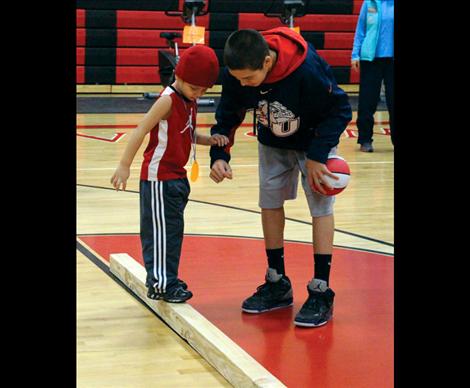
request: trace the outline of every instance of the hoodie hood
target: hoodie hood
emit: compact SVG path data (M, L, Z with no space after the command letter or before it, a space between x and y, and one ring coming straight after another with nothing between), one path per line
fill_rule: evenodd
M307 53L307 43L301 35L287 27L278 27L261 33L265 39L270 49L277 51L277 59L275 65L269 73L263 83L274 83L286 77L298 68L302 64L306 57Z

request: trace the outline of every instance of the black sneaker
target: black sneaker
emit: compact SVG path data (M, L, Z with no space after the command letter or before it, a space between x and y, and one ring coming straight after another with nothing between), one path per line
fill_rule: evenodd
M147 297L151 299L158 300L162 299L162 293L157 292L154 287L148 287Z
M164 293L160 293L153 287L148 287L148 291L147 295L150 299L159 300L163 299L164 301L174 303L180 303L184 302L192 297L193 295L191 291L187 290L187 285L185 282L178 279L177 285Z
M286 276L282 276L277 282L271 282L266 277L266 282L258 287L256 292L250 297L245 300L242 305L242 311L249 313L260 313L276 309L288 307L293 305L293 296L291 284L289 278Z
M184 288L179 284L162 294L162 299L167 302L172 303L182 303L189 299L193 296L192 292Z
M371 142L366 142L362 144L361 143L360 150L362 152L374 152L374 150Z
M298 326L309 327L315 327L324 325L332 318L333 312L333 301L335 294L329 287L325 292L312 291L307 287L309 297L295 317L294 324Z
M179 285L184 289L186 290L188 287L186 283L182 280L181 279L177 279L178 285ZM145 287L149 288L150 285L147 281L145 284Z
M152 287L150 287L148 282L146 282L145 285L148 289L148 291L147 296L152 299L157 300L163 299L163 294L158 292ZM179 279L177 279L177 285L181 287L185 290L187 290L188 286L187 285L183 280Z

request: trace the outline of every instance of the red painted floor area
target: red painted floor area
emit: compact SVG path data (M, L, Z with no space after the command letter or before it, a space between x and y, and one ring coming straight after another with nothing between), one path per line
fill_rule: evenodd
M243 300L254 292L257 286L263 283L266 264L263 240L255 239L187 235L184 240L179 277L185 280L195 295L189 303L246 351L288 387L351 388L382 388L393 387L393 347L394 343L393 310L393 257L374 253L335 247L329 286L336 292L334 318L327 325L317 328L299 328L294 326L293 319L307 297L306 285L313 275L313 261L311 244L285 242L286 272L292 283L294 295L294 307L257 315L242 313L240 307ZM139 235L116 235L112 236L80 236L81 240L108 261L110 253L127 253L142 263Z

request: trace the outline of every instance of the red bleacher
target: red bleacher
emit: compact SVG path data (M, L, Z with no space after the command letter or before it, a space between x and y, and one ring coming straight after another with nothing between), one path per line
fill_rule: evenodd
M160 37L160 33L164 31L181 32L185 24L180 17L167 15L163 10L149 10L119 9L101 10L77 8L76 13L76 34L77 50L76 75L78 84L154 84L160 82L158 71L158 50L168 50L166 39ZM318 52L331 66L339 84L358 83L359 75L350 69L351 52L358 15L363 0L350 0L349 14L309 14L295 19L295 24L307 40L312 41ZM258 12L218 13L211 12L206 15L197 17L197 24L206 28L205 43L214 49L221 61L224 40L234 29L253 28L261 31L283 25L279 18L266 16ZM189 44L183 44L181 38L176 38L182 53ZM337 1L342 4L348 3L348 0ZM332 8L336 0L331 0L330 4ZM178 6L182 7L182 1L178 0ZM234 7L236 1L229 3Z

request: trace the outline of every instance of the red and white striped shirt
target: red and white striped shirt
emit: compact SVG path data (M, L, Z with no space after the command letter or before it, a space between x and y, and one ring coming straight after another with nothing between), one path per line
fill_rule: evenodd
M171 114L166 120L162 120L151 130L149 143L144 153L144 158L141 170L141 180L156 181L185 178L187 173L184 167L188 161L191 150L191 142L195 135L197 108L197 101L189 101L170 87L166 87L160 95L170 95L172 102Z

